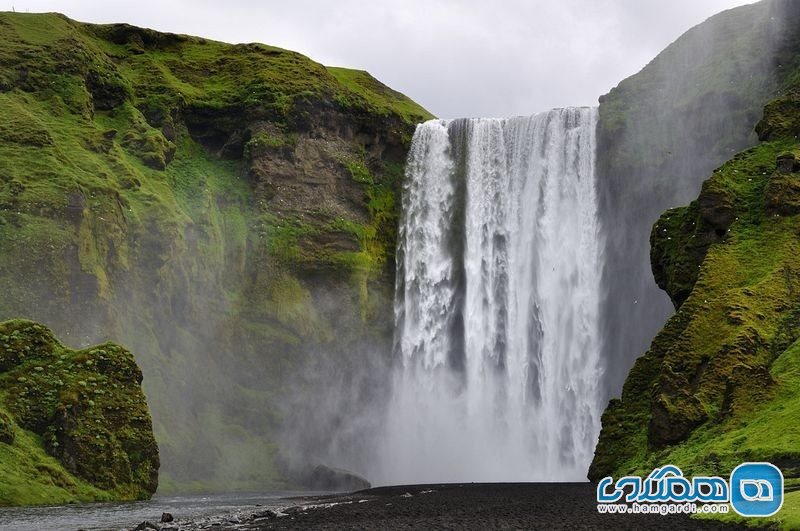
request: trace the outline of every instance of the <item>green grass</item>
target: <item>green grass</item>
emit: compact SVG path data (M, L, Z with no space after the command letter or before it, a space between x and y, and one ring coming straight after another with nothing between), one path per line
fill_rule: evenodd
M668 462L692 463L695 470L702 471L703 460L715 455L714 471L730 470L745 459L771 461L777 461L787 455L795 454L800 456L800 427L795 420L800 409L800 343L796 342L773 363L770 372L776 383L768 400L744 407L733 419L722 425L708 425L696 430L686 444L678 446L663 457ZM787 474L793 474L799 471L787 470Z
M695 240L706 239L709 230L702 210L694 206L670 211L654 226L655 248L669 258L666 268L668 291L673 294L682 288L691 291L674 316L630 373L621 402L615 402L602 422L608 427L602 440L600 455L614 463L616 475L629 472L644 473L665 462L681 465L691 472L726 473L742 460L773 460L785 455L800 455L800 438L787 420L800 413L800 403L791 398L800 390L800 384L788 368L798 361L796 347L786 350L800 335L795 316L800 304L800 272L793 263L800 249L795 235L800 228L799 216L773 216L766 212L763 200L775 167L775 156L787 148L786 141L752 148L718 170L704 186L702 194L713 194L717 201L727 201L732 211L730 228L705 243L704 252L697 254ZM657 443L647 426L657 402L673 417L673 430L679 430L682 415L692 415L695 402L702 408L698 427L687 430L680 445ZM761 368L772 371L775 385L766 380ZM696 271L696 278L687 278L687 271ZM677 388L688 390L688 396L676 392Z
M372 112L385 115L390 114L396 114L406 121L412 123L422 122L434 118L432 114L407 97L382 84L365 71L334 67L328 67L328 70L346 90L337 92L337 101L341 102L346 106L353 106L366 109Z
M112 494L92 486L69 473L59 461L45 452L41 439L37 436L17 427L15 441L12 445L0 443L0 506L19 505L43 505L98 501L112 501Z
M795 135L799 94L793 88L769 104L758 129L766 141L737 155L721 166L704 182L698 199L689 205L666 211L653 227L651 257L655 278L675 302L677 311L653 341L650 350L635 363L626 380L621 400L612 400L602 418L603 429L589 476L647 475L653 468L669 463L681 467L686 475L709 474L727 477L736 465L749 461L768 461L780 466L789 485L800 482L800 319L800 270L797 266L800 228L800 172L779 168L779 158L800 153L800 145ZM787 494L782 511L771 519L741 519L731 512L724 520L755 526L774 524L787 529L800 527L800 498L796 491Z
M163 455L165 485L197 487L219 477L228 488L237 488L232 470L243 472L247 485L284 486L273 452L275 424L233 406L223 413L189 408L185 399L202 387L227 405L247 400L273 412L291 373L305 360L306 351L335 352L346 342L332 323L350 313L361 324L390 306L383 298L394 249L401 154L369 155L361 140L325 134L348 190L347 207L326 210L315 203L299 213L277 209L254 166L275 156L300 177L315 171L310 118L320 109L358 131L360 127L382 132L395 147L407 146L416 123L430 117L426 110L362 72L325 67L297 53L261 44L235 45L121 25L85 25L58 15L0 13L0 284L0 319L27 316L46 323L74 346L112 337L132 347L146 376L143 384L154 414L154 427ZM320 303L314 290L323 274L343 292L336 313ZM223 434L247 431L237 451L259 462L259 473L243 470L242 462L220 448L233 446ZM191 424L196 414L214 425L200 436Z
M354 181L363 184L374 184L372 176L365 164L360 161L347 161L346 166L351 176Z

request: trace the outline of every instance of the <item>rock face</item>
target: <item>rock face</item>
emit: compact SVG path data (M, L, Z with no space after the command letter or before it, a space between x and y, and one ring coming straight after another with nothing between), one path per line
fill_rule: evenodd
M64 347L47 328L33 322L16 320L0 323L0 408L0 505L33 503L44 504L78 500L107 499L148 499L158 487L159 454L146 401L141 388L142 374L130 352L112 343L77 351Z
M351 492L361 490L368 489L372 486L367 480L351 472L345 470L329 467L325 465L317 465L305 475L302 479L303 484L308 488L314 490L345 492Z
M631 365L645 350L674 309L667 297L654 285L650 267L651 256L648 237L654 224L665 210L689 202L697 196L702 183L710 173L736 153L758 142L753 130L766 103L779 92L779 80L796 61L800 8L790 0L770 0L722 12L685 33L638 73L625 80L600 99L597 167L599 214L605 237L605 252L603 318L603 357L606 361L607 395L616 396ZM697 208L703 209L704 232L689 244L694 254L703 255L703 248L733 221L722 191L704 188ZM696 272L673 265L675 300L685 299ZM661 250L653 250L655 267L665 259ZM677 218L663 217L660 224L676 223ZM678 244L674 239L659 242L667 246ZM786 128L789 124L775 123L772 128ZM770 105L778 110L780 99ZM658 278L660 287L667 280Z
M780 96L768 105L758 127L763 143L740 153L715 170L691 205L667 211L654 226L651 237L654 274L660 286L669 294L677 311L653 342L648 352L636 361L625 382L621 400L612 400L602 418L603 427L589 475L594 480L609 475L646 474L657 466L672 462L688 473L726 474L743 461L768 461L779 465L787 478L800 477L800 433L796 420L800 414L800 381L797 370L800 365L800 270L797 263L800 228L800 170L794 162L800 147L795 131L796 112L782 113L779 109L794 109L800 100L794 77L788 74Z
M325 67L296 53L259 44L233 45L117 24L100 26L81 24L61 16L0 13L0 242L0 319L25 315L47 324L70 345L80 347L114 337L137 353L161 449L163 483L174 488L191 481L210 487L283 486L281 449L296 449L299 460L329 458L330 433L344 421L317 404L337 404L340 412L379 402L382 370L390 345L397 201L405 155L415 124L430 117L428 112L363 72ZM361 454L357 441L339 441L338 448L353 448L353 461ZM322 394L337 389L337 397Z

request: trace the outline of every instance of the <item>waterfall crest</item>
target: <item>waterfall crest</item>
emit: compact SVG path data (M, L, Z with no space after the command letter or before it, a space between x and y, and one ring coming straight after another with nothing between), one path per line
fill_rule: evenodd
M598 321L601 263L594 176L596 108L566 108L521 118L434 120L418 126L409 155L398 242L395 311L395 351L399 358L393 382L378 482L584 480L599 430L601 365L599 357Z

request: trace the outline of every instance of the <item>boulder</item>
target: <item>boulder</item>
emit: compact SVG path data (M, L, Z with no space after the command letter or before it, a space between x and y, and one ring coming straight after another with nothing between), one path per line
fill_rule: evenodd
M795 155L792 153L785 153L778 156L776 160L776 167L778 172L783 173L789 173L797 171L797 163Z
M303 485L310 489L326 491L349 492L367 489L372 485L364 478L356 474L346 470L331 467L321 464L314 467L310 472L306 474L303 480Z

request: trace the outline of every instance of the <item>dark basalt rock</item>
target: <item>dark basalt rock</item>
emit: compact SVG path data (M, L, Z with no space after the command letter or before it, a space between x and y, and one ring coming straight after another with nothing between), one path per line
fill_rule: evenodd
M778 156L776 160L777 171L781 173L790 173L798 170L798 161L793 153L785 153Z
M270 519L278 517L278 513L272 510L267 509L265 510L256 512L251 515L254 520L261 519Z
M648 427L648 433L649 441L655 446L677 443L687 438L695 428L707 420L707 415L700 402L695 396L681 389L676 397L663 394L658 395L654 401L651 412L651 418Z
M372 485L364 478L346 470L330 467L320 464L307 474L303 480L303 484L308 488L314 490L348 492L367 489Z
M129 91L118 76L111 75L107 73L92 70L88 72L85 81L87 90L92 96L93 105L95 110L111 110L121 105L130 96Z
M800 89L795 88L768 103L765 108L763 117L756 126L756 132L760 141L768 141L787 137L791 138L800 135Z
M0 413L0 443L11 444L14 442L15 434L13 424L11 420L8 416L1 412Z
M768 215L788 216L800 213L800 175L795 168L798 164L793 154L786 154L778 157L776 170L771 175L765 191L765 210Z

